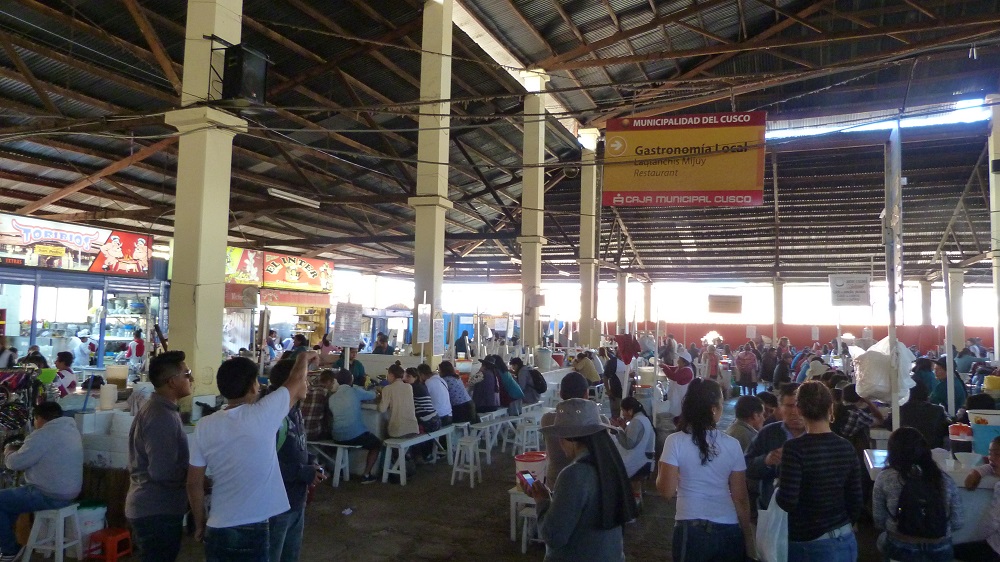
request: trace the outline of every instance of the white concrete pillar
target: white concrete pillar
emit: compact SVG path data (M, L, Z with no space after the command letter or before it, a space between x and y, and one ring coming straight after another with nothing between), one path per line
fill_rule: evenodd
M777 346L779 338L779 328L783 323L783 291L784 281L777 277L775 277L772 284L773 290L773 308L774 322L772 332L772 345Z
M219 76L224 70L224 53L221 49L226 44L216 42L215 47L221 50L212 51L213 42L204 38L213 35L231 44L239 44L241 40L242 16L243 0L190 0L188 4L186 23L181 105L185 107L194 103L202 102L209 98L217 99L221 92L221 82Z
M597 303L597 281L598 267L596 250L598 226L597 215L597 180L596 149L600 132L597 128L580 129L579 140L582 147L580 180L581 186L580 229L579 261L581 290L581 305L580 334L581 344L588 347L595 347L599 345L600 333L597 327L596 317Z
M949 321L951 325L951 342L959 351L963 348L965 341L965 333L963 311L964 275L964 270L959 268L950 268L948 273L950 285L949 314Z
M644 318L645 322L653 322L652 311L652 283L647 282L643 284L644 292Z
M189 107L167 113L164 122L180 131L176 187L176 206L169 335L170 348L186 352L186 362L195 377L193 395L217 394L215 379L222 357L225 261L227 238L233 137L240 131L245 131L246 122L228 113L206 107ZM214 35L233 44L240 44L242 0L211 0L188 3L182 104L203 100L208 92L212 42L203 37Z
M991 131L988 140L988 152L991 218L991 247L994 289L996 296L996 324L994 328L994 349L1000 349L1000 95L996 94L985 97L987 103L992 105Z
M533 71L522 71L522 79L528 92L524 99L523 188L521 201L522 207L522 231L517 240L521 246L523 311L522 320L522 336L523 345L532 347L541 344L539 326L541 298L541 286L542 248L546 242L544 235L544 182L545 101L544 89L549 79L545 73Z
M623 334L627 332L627 290L628 274L623 272L617 272L617 334Z
M931 281L924 280L920 281L921 299L921 325L928 326L932 325L931 314L931 305L932 285Z
M418 141L418 154L416 196L409 199L408 203L415 208L415 240L414 263L415 304L426 302L432 305L431 318L441 311L441 296L444 268L445 213L453 205L448 199L449 131L451 86L452 21L453 0L429 0L424 3L420 86L420 100L427 102L420 106ZM432 345L427 345L422 356L432 357ZM414 334L419 330L416 309L414 315ZM414 346L414 352L421 352L419 346ZM444 337L440 334L432 334L433 338Z

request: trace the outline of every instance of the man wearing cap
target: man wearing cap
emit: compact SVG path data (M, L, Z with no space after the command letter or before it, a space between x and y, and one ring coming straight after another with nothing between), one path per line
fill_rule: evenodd
M535 499L539 533L546 545L546 561L624 561L622 525L636 517L637 510L626 471L618 451L608 433L612 427L602 422L598 405L588 399L572 398L557 404L554 423L540 429L547 439L551 436L559 439L559 447L572 462L560 472L556 481L548 483L555 488L551 493L541 482L535 481L528 492Z
M678 417L681 413L681 406L689 384L694 378L694 373L690 366L692 361L691 354L687 351L682 351L677 354L676 366L661 364L661 368L666 376L669 380L667 399L669 406L668 412L673 417Z
M936 385L930 395L929 401L933 404L937 404L942 406L948 414L954 416L957 409L963 407L966 400L966 392L964 384L959 376L956 373L953 378L953 382L954 402L955 410L949 410L948 401L947 370L947 357L941 357L936 360L934 364L934 371L937 381Z

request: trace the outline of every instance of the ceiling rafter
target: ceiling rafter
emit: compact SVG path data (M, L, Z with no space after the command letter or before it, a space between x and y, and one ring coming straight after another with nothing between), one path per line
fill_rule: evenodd
M62 111L57 107L51 98L47 89L39 82L30 69L25 63L10 40L10 36L6 32L0 31L0 45L14 64L22 76L32 88L45 107L54 115L62 115Z
M639 62L656 61L671 58L679 59L710 55L735 54L788 47L809 47L837 42L844 42L873 38L895 34L907 34L974 26L993 25L1000 23L1000 14L985 15L931 22L921 22L856 30L852 31L827 33L821 36L801 37L787 37L775 39L762 39L758 36L752 40L728 45L714 45L701 48L666 51L633 56L625 56L566 62L546 67L547 70L570 70Z
M125 5L139 29L155 59L162 70L165 77L178 95L182 95L182 84L178 73L173 66L173 62L167 53L158 35L140 7L137 0L121 0Z

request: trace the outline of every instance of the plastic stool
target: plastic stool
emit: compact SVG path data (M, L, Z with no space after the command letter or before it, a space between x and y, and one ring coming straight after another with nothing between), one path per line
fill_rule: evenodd
M528 506L521 509L518 515L522 520L522 533L521 550L522 554L526 554L529 541L537 541L537 521L536 508L533 506Z
M470 488L474 488L477 476L482 483L481 463L479 462L478 437L463 437L458 440L456 456L452 471L451 484L455 485L456 475L460 481L465 473L469 475Z
M116 562L120 556L130 555L132 552L132 547L129 530L118 528L106 528L97 531L90 535L90 542L87 552L87 560L103 560L106 562ZM102 552L96 552L99 547Z
M35 518L22 560L30 560L31 556L34 551L45 553L54 553L56 562L63 562L65 549L76 546L76 559L83 560L83 554L80 527L77 510L79 504L72 504L66 507L55 510L45 510L35 512ZM75 536L66 537L65 533L68 526L72 527L71 533ZM44 527L45 531L44 536L39 536Z
M523 454L528 451L538 451L541 449L539 435L539 426L533 423L522 422L517 428L513 446L513 455Z

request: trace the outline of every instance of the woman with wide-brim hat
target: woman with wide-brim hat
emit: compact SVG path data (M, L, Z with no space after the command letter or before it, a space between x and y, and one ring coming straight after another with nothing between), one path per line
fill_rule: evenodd
M637 509L622 460L608 432L616 429L601 422L600 410L596 403L585 399L574 398L562 402L557 406L554 424L540 429L545 434L559 437L562 450L573 461L560 472L552 492L537 480L530 491L536 502L540 535L546 545L545 562L568 561L596 561L607 562L624 560L622 525L636 517Z

